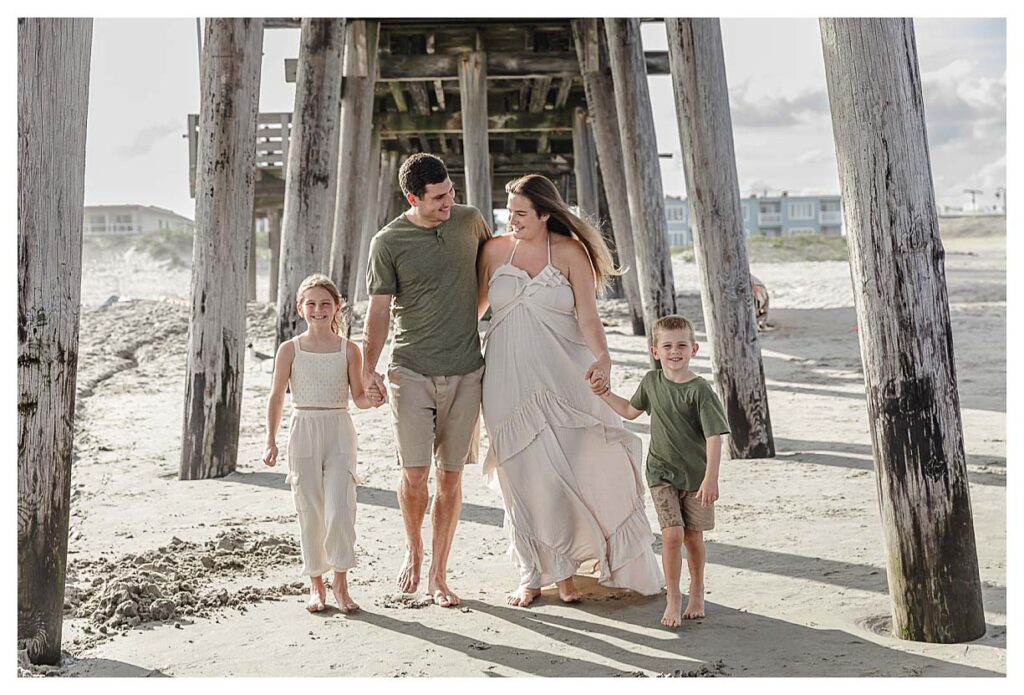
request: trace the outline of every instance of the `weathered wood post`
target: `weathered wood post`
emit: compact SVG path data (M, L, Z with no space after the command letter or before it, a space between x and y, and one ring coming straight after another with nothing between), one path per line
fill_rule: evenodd
M377 67L379 21L351 20L347 28L344 66L344 81L341 115L341 137L337 184L337 204L335 213L330 275L341 292L346 294L357 267L355 260L366 217L375 201L369 197L371 183L364 170L370 158L370 147L373 129L373 106Z
M275 303L277 299L281 250L281 231L282 211L280 207L274 207L268 211L270 260L269 269L268 302Z
M23 19L18 20L18 450L18 642L33 663L56 664L60 659L69 520L81 290L84 183L92 27L92 19Z
M183 480L205 479L227 475L236 469L244 365L246 285L245 270L253 216L256 152L256 126L259 97L263 20L215 18L206 20L203 58L196 199L196 223L191 290L191 319L189 323L181 464L178 477Z
M646 76L646 67L641 40L639 18L604 19L613 80L630 214L632 221L646 333L650 342L653 323L662 315L677 313L671 257L667 241L667 224L652 110Z
M986 633L962 432L944 267L944 257L936 211L914 29L911 19L880 19L820 19L820 26L851 267L882 520L887 550L887 573L896 635L905 639L945 643L972 640Z
M357 287L355 295L356 301L364 301L368 299L366 284L366 273L368 262L368 250L370 241L373 235L392 219L388 215L396 186L397 168L399 152L393 150L381 152L378 177L375 213L367 218L369 226L364 234L360 245L359 256L359 270L356 276Z
M340 111L343 57L346 30L344 19L303 19L300 35L300 46L283 215L279 284L276 297L277 307L276 341L279 345L303 330L304 322L295 311L295 294L303 278L311 272L329 273L336 198L340 136Z
M586 112L578 107L574 110L573 125L573 144L574 174L578 209L583 217L596 224L598 220L598 191L597 156L593 136Z
M254 210L250 227L250 236L248 246L248 253L246 263L246 295L247 301L257 301L257 229L258 221L262 216L258 210Z
M666 18L668 48L691 219L694 232L694 250L701 281L701 299L715 382L730 423L729 452L733 459L773 457L775 453L753 299L743 225L724 60L719 20L711 18L695 19Z
M607 57L607 45L597 19L573 20L572 25L578 59L581 67L589 115L592 120L595 144L599 162L602 184L606 199L619 262L627 271L622 277L622 284L630 309L633 335L645 335L642 303L639 281L639 266L635 250L619 127L613 84Z
M464 164L467 204L479 208L489 228L493 228L492 183L489 150L487 97L487 57L485 51L477 50L459 55L458 68L461 102Z
M365 276L360 283L360 271L364 276L367 260L364 256L368 254L369 240L378 229L376 222L380 214L377 205L379 198L379 179L382 168L381 161L381 145L379 133L374 131L371 139L369 160L363 174L367 180L366 193L367 200L365 208L366 212L361 221L363 226L358 232L358 243L352 265L352 271L346 297L350 305L357 301L358 288L365 283Z

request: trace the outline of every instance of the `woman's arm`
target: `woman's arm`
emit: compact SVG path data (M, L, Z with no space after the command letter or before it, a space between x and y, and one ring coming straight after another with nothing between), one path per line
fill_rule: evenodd
M580 241L573 240L569 243L560 244L558 249L563 250L568 261L569 279L574 295L578 321L585 343L596 359L586 371L585 378L590 380L592 391L599 396L611 382L611 360L608 349L606 337L596 305L596 289L593 272L589 257Z
M267 413L267 431L266 448L263 460L267 466L275 466L278 450L276 443L276 437L284 405L285 394L290 377L290 373L294 357L294 348L291 341L286 341L279 346L275 360L271 392L268 400Z
M368 409L380 405L383 401L375 403L366 392L362 376L362 355L357 345L352 340L346 340L348 371L348 379L353 401L359 409Z

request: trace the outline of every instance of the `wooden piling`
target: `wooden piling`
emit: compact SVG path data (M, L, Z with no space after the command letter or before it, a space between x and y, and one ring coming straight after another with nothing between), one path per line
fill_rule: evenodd
M465 167L467 204L479 208L489 228L493 228L493 211L491 174L489 150L487 96L487 56L482 50L462 53L459 58L458 67L462 115L463 144Z
M346 30L344 19L304 19L302 23L294 112L286 177L282 230L279 288L276 295L277 315L276 339L278 345L300 332L305 323L297 314L295 296L300 283L311 272L329 273L337 190L343 57Z
M17 640L33 663L54 665L60 661L69 522L81 288L86 133L93 20L22 18L18 20L17 48L18 170L18 309L17 408L18 412L17 573Z
M203 55L196 202L196 224L191 291L191 319L189 323L180 480L205 479L227 475L236 469L245 347L246 239L250 233L253 216L256 156L255 134L259 96L263 19L207 19Z
M344 65L344 81L341 115L341 132L337 184L337 204L335 212L330 275L341 293L347 294L358 265L355 259L359 246L360 237L373 202L368 197L372 182L364 175L367 163L370 159L370 148L373 129L373 108L377 66L379 22L359 19L350 21L347 30Z
M281 251L281 234L282 212L281 208L275 207L268 211L270 262L269 269L268 302L273 304L277 301Z
M592 131L585 110L577 107L574 112L573 131L573 159L577 206L582 217L596 224L598 220L598 192L597 155Z
M719 20L711 18L695 19L667 18L668 48L697 265L700 276L702 306L715 383L728 417L730 428L728 443L731 459L766 458L775 454L754 306L736 168L727 82Z
M965 457L944 266L931 171L923 99L913 23L908 19L820 19L820 26L848 244L887 559L886 563L895 634L903 639L944 643L974 640L986 631Z
M582 73L585 92L600 169L601 180L608 206L609 216L620 266L626 271L622 278L622 286L629 305L633 335L645 335L643 307L639 281L639 269L634 242L633 226L631 220L615 97L607 55L607 45L598 19L573 20L572 25L577 54Z

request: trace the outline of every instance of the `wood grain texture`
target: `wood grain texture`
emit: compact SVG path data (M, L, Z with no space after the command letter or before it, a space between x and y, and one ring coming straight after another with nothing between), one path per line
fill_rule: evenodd
M820 24L851 267L884 537L895 634L906 639L933 642L971 641L985 633L985 623L965 459L944 266L930 164L923 99L913 23L907 19L821 19Z
M493 229L493 209L488 130L487 89L487 55L480 50L459 55L458 70L460 88L464 161L465 161L466 195L467 204L478 208L489 228Z

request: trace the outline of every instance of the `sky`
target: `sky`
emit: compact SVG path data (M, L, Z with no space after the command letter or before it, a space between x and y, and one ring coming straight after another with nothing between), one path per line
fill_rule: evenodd
M186 116L199 110L197 31L195 19L96 19L94 24L86 167L86 205L131 203L163 207L193 219L195 202L189 197ZM838 194L838 180L817 19L725 19L721 23L741 194ZM963 189L982 189L977 204L994 205L994 190L1006 182L1006 23L1004 19L915 19L936 198L940 205L960 206L970 201ZM673 154L661 162L664 189L667 195L686 196L670 76L648 77L660 152ZM284 82L284 60L298 55L298 29L265 31L260 112L292 111L295 86ZM646 50L667 50L663 24L644 24L643 39Z

